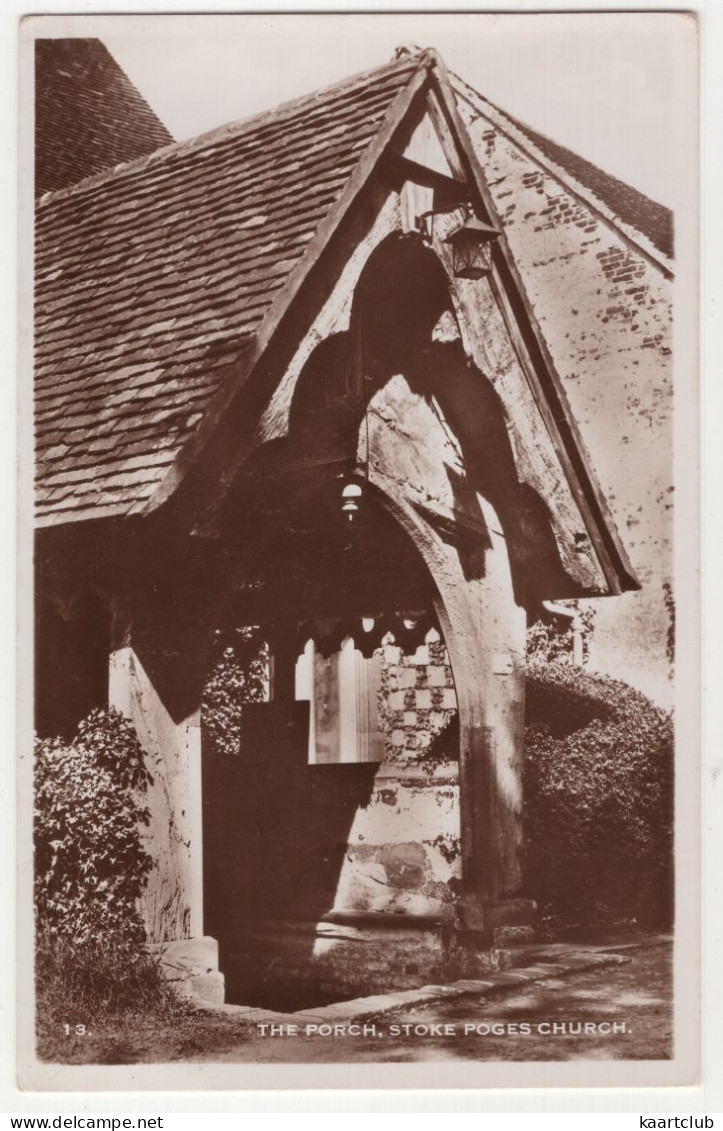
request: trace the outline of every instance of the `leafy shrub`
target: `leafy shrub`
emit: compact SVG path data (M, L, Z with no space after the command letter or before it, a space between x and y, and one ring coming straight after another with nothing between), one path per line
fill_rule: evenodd
M568 620L549 615L547 620L538 619L527 628L526 651L529 659L553 662L573 663L574 643L574 632L571 624ZM570 613L575 614L577 628L581 634L583 659L588 658L590 640L595 617L595 608L582 605L575 601L559 602L568 608Z
M144 941L144 930L137 904L153 862L141 843L140 826L148 824L149 812L139 801L151 780L144 764L143 752L132 724L117 712L95 710L80 725L70 745L59 739L38 740L35 752L35 897L39 922L50 937L71 939L77 944L96 942L109 946L124 940L137 945Z
M95 710L80 725L71 743L55 738L36 741L34 830L35 852L36 974L40 1003L65 1009L68 1000L82 1002L85 1008L103 1008L162 994L159 972L145 950L145 931L138 904L153 862L141 842L141 827L148 824L149 814L141 799L151 779L144 765L143 751L131 723L118 713Z
M268 698L269 662L268 644L262 639L258 627L243 627L218 636L215 656L202 698L202 718L205 753L236 756L241 752L243 709L244 703L263 702Z
M527 629L526 648L528 657L551 662L558 661L571 662L573 647L573 634L568 624L561 629L554 625L546 624L538 620Z
M546 913L566 918L629 917L648 923L667 923L672 915L673 771L673 728L670 716L628 685L559 661L550 663L534 657L528 661L525 778L526 888Z

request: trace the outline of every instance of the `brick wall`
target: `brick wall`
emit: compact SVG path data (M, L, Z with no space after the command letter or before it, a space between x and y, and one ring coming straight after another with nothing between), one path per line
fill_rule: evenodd
M670 680L673 471L672 466L672 427L671 282L646 252L644 239L638 244L561 182L526 150L464 104L463 111L529 297L563 382L573 412L620 534L642 585L641 592L593 602L596 611L590 658L591 665L636 686L660 703L669 704L672 693Z
M416 926L331 923L296 923L257 923L240 932L221 959L226 978L227 1001L283 1010L302 1009L337 1001L454 980L461 977L478 977L489 971L509 968L511 956L503 949L479 949L469 946L446 927L420 924Z

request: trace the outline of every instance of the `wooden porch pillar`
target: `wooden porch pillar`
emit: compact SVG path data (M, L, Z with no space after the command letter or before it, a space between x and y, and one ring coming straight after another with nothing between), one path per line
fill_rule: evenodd
M522 795L526 613L515 601L506 541L499 521L491 505L479 498L487 529L479 534L458 528L459 539L451 536L448 523L442 533L416 513L386 479L382 487L396 514L411 535L430 570L438 590L437 611L452 665L458 704L460 732L460 823L462 858L462 888L457 917L462 927L491 934L496 927L529 925L535 904L521 897Z
M146 755L146 763L153 779L145 799L150 812L150 823L141 833L154 864L142 901L142 911L149 943L160 950L162 964L169 979L185 983L183 990L209 1002L223 1002L223 977L218 971L218 948L215 940L203 935L203 856L200 703L197 699L192 709L179 712L175 704L173 710L161 689L164 683L141 658L128 621L119 633L117 617L109 664L109 703L132 721ZM194 666L189 656L188 669Z
M471 929L490 932L496 927L528 924L534 907L529 901L520 899L522 832L522 771L524 723L525 612L514 600L504 535L490 523L490 541L479 576L465 576L455 547L442 543L437 546L441 566L435 578L439 590L438 613L444 631L455 680L460 726L460 816L462 855L462 895L458 910L459 923Z

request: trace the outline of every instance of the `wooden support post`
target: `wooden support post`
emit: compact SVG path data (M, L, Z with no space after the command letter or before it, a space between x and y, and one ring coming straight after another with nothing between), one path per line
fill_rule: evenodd
M442 543L438 545L436 580L439 591L438 614L444 631L455 680L460 722L460 814L462 853L462 896L458 912L461 925L487 933L500 926L520 925L529 922L533 908L529 901L520 900L522 831L522 767L524 708L525 613L514 601L505 540L495 519L489 523L491 543L481 575L464 578L455 547Z
M202 866L200 725L199 712L177 722L171 717L132 646L125 646L110 653L109 703L132 721L146 754L148 767L154 779L147 800L151 813L150 825L144 832L155 866L144 899L144 914L148 936L152 941L163 942L202 934Z
M515 602L506 541L498 519L490 505L480 497L480 505L487 527L487 536L480 548L477 567L471 572L446 528L444 537L406 501L394 481L374 475L396 515L412 537L429 568L438 589L437 612L448 649L456 687L460 728L460 816L462 855L462 892L458 910L459 925L491 936L497 927L528 925L535 905L519 896L521 881L523 724L526 611Z
M109 703L132 721L146 755L147 765L154 780L145 799L150 811L150 823L141 831L154 864L141 904L149 943L159 948L162 964L171 980L184 982L184 990L211 1004L223 1001L223 977L218 971L218 951L216 941L203 935L203 858L200 706L181 717L174 717L134 647L130 628L115 642L109 662Z

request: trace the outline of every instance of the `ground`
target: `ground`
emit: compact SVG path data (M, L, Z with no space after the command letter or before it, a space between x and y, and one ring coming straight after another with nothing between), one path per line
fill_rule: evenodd
M625 961L517 986L488 999L475 995L431 1001L366 1018L367 1035L350 1034L323 1036L315 1030L306 1036L304 1019L297 1018L299 1035L260 1033L258 1023L231 1013L180 1008L172 1015L126 1017L94 1022L83 1035L43 1026L39 1041L40 1059L54 1062L111 1064L188 1062L285 1063L460 1061L663 1060L672 1057L672 1000L671 943L663 939L638 937L615 950ZM555 1024L575 1028L581 1021L583 1034L555 1031ZM584 1033L584 1023L595 1024L595 1030ZM605 1023L615 1023L616 1032L607 1032ZM294 1018L283 1017L287 1026Z

